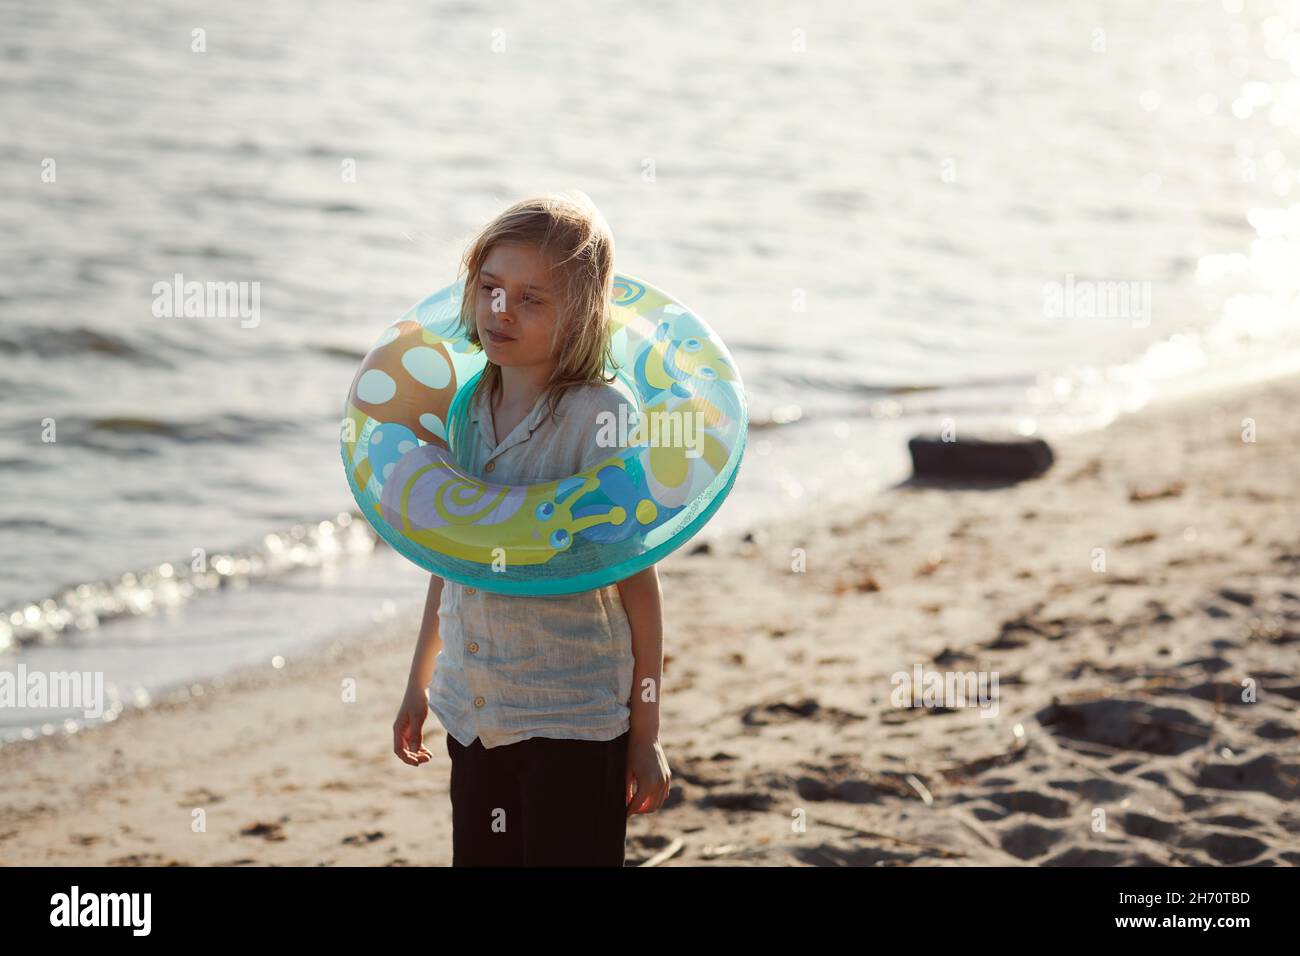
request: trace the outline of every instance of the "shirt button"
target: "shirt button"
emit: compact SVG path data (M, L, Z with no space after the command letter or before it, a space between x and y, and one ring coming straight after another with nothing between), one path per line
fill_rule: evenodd
M475 698L474 703L476 707L482 707L485 705L485 701L483 697L480 696Z
M476 593L475 589L473 588L467 588L465 592L467 594L472 594Z
M489 461L485 466L485 472L492 472L495 467L495 461Z
M472 642L468 645L467 650L471 653L476 653L478 649L478 645L476 642Z

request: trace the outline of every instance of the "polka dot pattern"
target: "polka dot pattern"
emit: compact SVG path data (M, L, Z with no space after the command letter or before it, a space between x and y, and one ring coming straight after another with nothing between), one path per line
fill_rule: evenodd
M361 376L356 385L356 394L358 398L365 402L373 404L382 404L388 402L395 396L397 389L396 383L390 375L378 369L370 369Z
M419 383L433 389L443 389L451 382L452 370L444 357L435 349L424 345L408 349L402 356L402 365L411 376Z

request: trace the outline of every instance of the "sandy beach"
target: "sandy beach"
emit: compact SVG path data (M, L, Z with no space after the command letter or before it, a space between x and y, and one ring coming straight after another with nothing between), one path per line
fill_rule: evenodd
M665 594L665 688L661 740L673 771L673 792L662 811L629 821L628 864L745 866L1000 865L1293 865L1300 861L1300 505L1296 469L1300 379L1286 379L1145 410L1106 429L1056 442L1057 463L1043 478L1005 488L897 487L816 524L772 524L705 554L689 545L659 566ZM451 857L447 759L442 728L431 714L424 730L434 761L413 769L391 753L391 731L418 626L419 606L366 634L276 671L237 675L188 700L165 702L97 730L5 748L0 754L0 862L9 865L449 865ZM997 672L997 707L895 707L891 674ZM1256 441L1242 441L1245 419L1254 423Z

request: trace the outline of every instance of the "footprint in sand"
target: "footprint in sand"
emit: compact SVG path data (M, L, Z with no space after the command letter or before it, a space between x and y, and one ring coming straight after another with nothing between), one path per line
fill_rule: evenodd
M764 726L789 723L807 719L814 719L831 723L838 726L857 721L865 720L867 716L831 707L822 707L815 698L808 697L792 702L778 701L748 707L741 714L741 722L748 726Z
M277 822L258 822L247 825L239 831L242 836L259 836L271 841L282 841L288 838L283 834L281 823Z
M1217 863L1233 865L1247 862L1261 855L1270 848L1267 844L1253 837L1235 833L1211 832L1197 839L1184 842L1181 846L1201 849Z
M1112 698L1065 704L1053 704L1036 712L1035 719L1056 736L1085 745L1096 744L1107 750L1134 750L1171 757L1203 745L1212 733L1210 726L1182 708L1154 706L1142 700Z
M1062 830L1048 828L1032 823L1025 823L1012 827L1001 834L1000 845L1004 851L1021 860L1029 860L1044 854L1066 837Z
M1113 867L1118 866L1151 867L1165 865L1145 854L1130 851L1121 853L1113 850L1089 847L1074 846L1049 859L1040 862L1041 866L1078 867Z
M919 794L900 775L886 774L875 775L865 778L848 775L831 774L824 768L818 768L820 774L801 776L795 783L797 793L802 799L812 801L834 801L857 804L880 803L888 799L916 800Z
M1271 720L1260 725L1255 731L1256 735L1263 739L1272 740L1288 739L1297 736L1296 728Z
M1056 819L1068 817L1071 812L1071 804L1065 800L1049 796L1030 790L1016 790L984 794L983 798L1001 807L1009 813L1029 813L1040 817Z
M1265 754L1244 763L1219 762L1207 764L1201 767L1196 780L1197 786L1216 789L1257 791L1269 794L1281 800L1291 801L1300 798L1300 764L1287 764L1270 754Z

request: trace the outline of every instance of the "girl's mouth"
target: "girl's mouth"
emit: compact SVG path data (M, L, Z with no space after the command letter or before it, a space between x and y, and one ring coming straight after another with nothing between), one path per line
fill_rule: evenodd
M513 341L515 340L511 337L500 335L494 331L489 329L487 332L489 339L493 342L498 344Z

